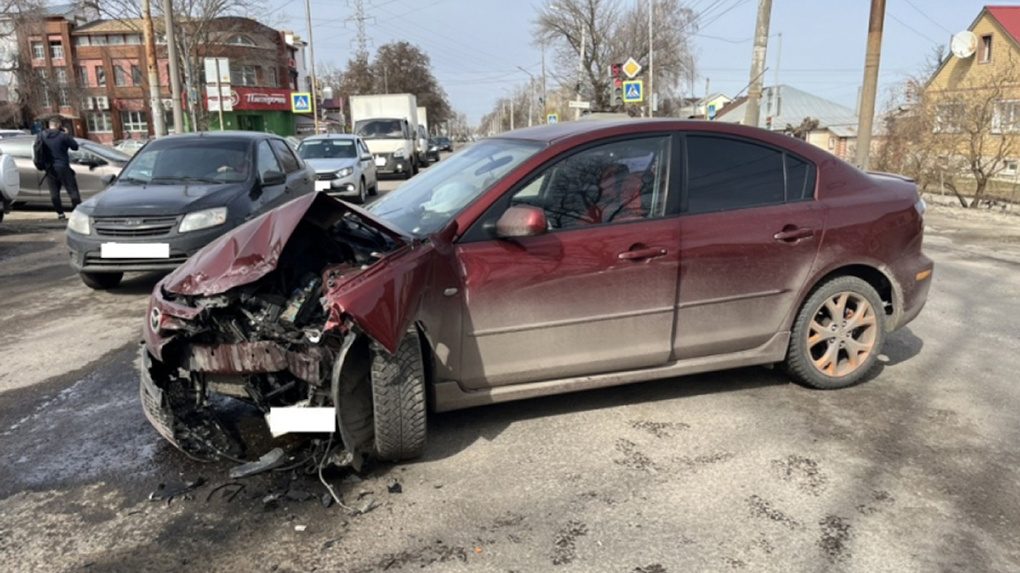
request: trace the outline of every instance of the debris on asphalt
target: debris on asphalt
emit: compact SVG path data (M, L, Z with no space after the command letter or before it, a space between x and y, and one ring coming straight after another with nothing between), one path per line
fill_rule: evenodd
M332 496L329 492L325 492L320 498L320 504L325 508L329 508L333 505L334 501Z
M286 461L284 452L282 448L277 447L264 454L259 460L243 464L235 467L230 470L229 475L230 479L236 479L249 476L268 471L280 466Z
M398 494L402 493L402 486L398 480L394 479L393 478L387 488L389 493Z
M283 495L279 493L270 493L262 498L262 502L263 506L267 509L275 505L275 504Z
M245 489L245 485L237 482L227 482L212 489L208 494L205 501L208 503L216 492L229 489L229 491L224 491L221 498L225 499L229 504L239 493Z
M291 489L286 492L285 496L289 499L295 501L302 502L307 500L314 496L310 493L302 490Z
M296 532L303 532L307 529L307 525L295 525L294 528Z
M377 507L376 501L374 497L369 497L363 505L350 514L355 515L362 515L366 514L371 511Z
M172 499L204 485L206 482L204 477L197 477L194 481L174 484L159 484L156 491L150 493L148 497L149 501L166 501L168 506Z

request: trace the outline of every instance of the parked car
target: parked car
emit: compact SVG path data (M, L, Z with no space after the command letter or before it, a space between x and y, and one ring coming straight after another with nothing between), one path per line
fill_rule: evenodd
M4 217L10 210L19 195L20 189L20 174L15 161L13 157L0 153L0 222L2 222Z
M438 162L440 159L439 144L436 138L431 138L429 141L427 154L429 162Z
M143 147L149 141L147 138L143 139L126 139L115 142L113 148L127 155L132 156Z
M436 140L438 144L440 151L453 151L453 147L452 143L450 139L446 137L437 137Z
M298 155L308 163L316 172L315 190L335 196L353 199L357 203L366 203L368 195L377 195L378 182L375 161L366 144L358 136L339 134L312 136L301 141L297 148Z
M24 130L10 129L0 129L0 139L4 138L19 137L27 135L31 135L30 132Z
M173 135L158 139L145 146L130 162L105 191L84 202L68 217L67 238L71 264L86 285L95 289L113 288L119 284L125 272L172 270L211 241L244 222L300 196L314 191L314 171L294 154L289 144L280 137L250 132L218 132Z
M204 459L240 455L244 445L215 424L217 402L206 399L208 390L248 400L270 412L270 431L339 432L337 458L356 465L364 452L392 461L420 456L426 444L426 405L440 411L757 364L780 364L791 379L812 388L841 388L875 376L886 335L914 320L926 302L934 264L922 251L924 205L912 180L897 176L864 172L803 141L756 128L720 123L633 119L614 122L571 122L518 130L481 141L457 153L374 203L367 211L319 195L298 199L242 226L207 247L154 287L145 329L141 393L146 413L159 432L191 455ZM288 412L310 422L300 429L285 422Z
M101 191L106 187L105 178L118 174L131 158L116 150L85 139L76 138L80 150L69 152L72 168L75 172L81 195L83 200ZM13 156L20 174L21 189L17 202L34 205L52 205L45 173L37 170L32 161L32 146L35 139L34 135L0 139L0 152Z

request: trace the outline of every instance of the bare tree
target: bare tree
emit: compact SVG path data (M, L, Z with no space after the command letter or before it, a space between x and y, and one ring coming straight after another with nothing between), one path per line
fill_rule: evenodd
M548 0L537 16L533 33L535 41L554 48L553 75L562 85L572 87L591 102L596 110L610 110L610 87L609 66L632 57L646 65L649 57L647 2L642 1L633 6L620 0ZM694 65L689 36L696 30L695 13L682 4L681 0L654 0L655 20L653 39L657 91L669 96L677 89L682 78L689 74ZM577 72L579 59L581 70L580 79Z

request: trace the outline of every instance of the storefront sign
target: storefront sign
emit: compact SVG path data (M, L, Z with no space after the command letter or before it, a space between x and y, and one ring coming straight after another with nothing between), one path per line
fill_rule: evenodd
M233 111L267 111L272 110L291 111L290 94L290 90L267 88L247 88L235 86L230 86L228 93L224 93L224 101L230 96ZM207 100L216 98L212 89L207 94ZM216 106L214 101L210 110Z

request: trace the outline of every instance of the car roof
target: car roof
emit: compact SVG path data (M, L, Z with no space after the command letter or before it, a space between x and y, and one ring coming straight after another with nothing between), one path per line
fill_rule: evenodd
M580 135L594 134L631 133L644 131L679 130L696 126L712 125L715 131L720 131L737 135L748 135L752 133L764 131L757 128L751 128L737 124L732 124L702 120L687 120L664 118L631 118L599 121L574 121L557 123L519 129L493 136L497 138L529 140L551 144Z
M334 133L330 134L313 135L307 137L301 140L303 141L312 140L340 139L349 140L357 139L358 136L351 134L339 134Z
M165 136L162 138L184 139L195 138L199 139L208 138L241 139L250 139L252 140L266 138L273 138L282 139L282 137L272 134L261 132L257 132L234 130L226 131L208 131L173 134Z

